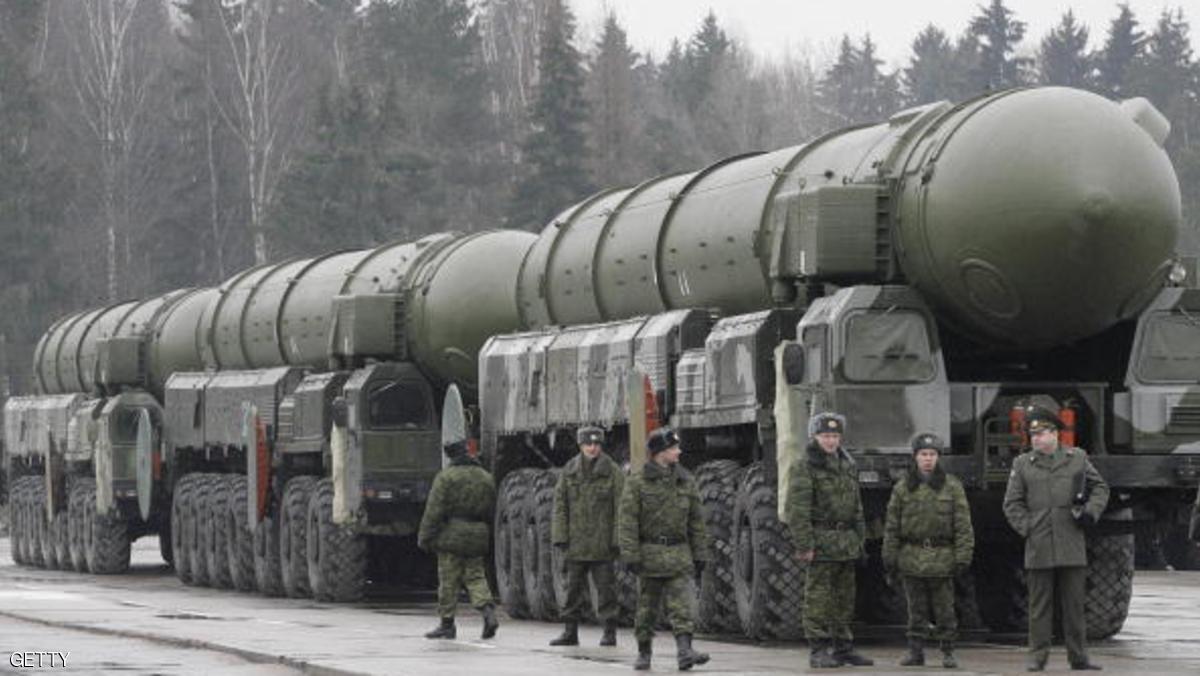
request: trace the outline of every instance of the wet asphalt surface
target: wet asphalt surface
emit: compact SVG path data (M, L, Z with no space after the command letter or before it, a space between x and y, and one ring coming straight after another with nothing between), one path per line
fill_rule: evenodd
M430 591L374 590L366 603L330 606L306 600L273 598L183 586L159 558L156 539L146 538L135 543L133 569L122 576L97 576L20 567L11 562L8 538L0 538L0 673L235 674L340 673L427 675L606 674L627 673L636 652L632 637L623 629L616 648L598 648L599 628L584 627L578 648L551 648L547 644L560 627L540 622L505 620L495 640L479 640L480 621L473 610L460 605L458 641L428 641L422 635L435 624ZM1092 656L1109 674L1200 675L1200 572L1137 572L1129 619L1118 636L1091 647ZM696 647L712 654L712 662L694 670L698 674L805 674L808 654L805 644L764 644L700 637ZM1011 642L967 641L959 648L960 674L1024 674L1024 650ZM835 673L914 673L921 669L895 666L904 649L901 633L875 630L861 650L877 661L875 668L839 669ZM671 636L661 635L655 640L654 672L676 672ZM1065 653L1056 646L1048 672L1067 672ZM932 664L940 664L939 656L931 651Z

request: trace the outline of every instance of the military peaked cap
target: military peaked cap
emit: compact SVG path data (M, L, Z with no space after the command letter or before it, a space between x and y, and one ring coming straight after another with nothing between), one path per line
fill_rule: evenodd
M661 452L680 445L680 441L675 431L669 427L661 427L651 432L647 440L647 448L650 455L655 455Z
M931 449L940 452L944 447L942 440L936 434L928 433L922 433L915 436L911 442L912 452L915 453L923 449Z
M581 446L587 444L598 444L603 445L605 436L604 432L601 428L593 426L584 426L577 430L576 440L577 444Z
M846 418L839 414L831 412L822 412L811 417L808 424L808 432L810 437L823 433L830 433L845 434Z
M1045 408L1037 406L1031 406L1027 411L1025 418L1026 429L1031 432L1038 431L1049 428L1049 429L1060 430L1065 426L1055 413Z

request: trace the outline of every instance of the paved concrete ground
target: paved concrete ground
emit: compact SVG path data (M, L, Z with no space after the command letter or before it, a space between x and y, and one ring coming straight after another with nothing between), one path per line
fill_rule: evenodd
M432 675L486 674L490 676L569 673L576 675L627 673L635 652L632 638L624 631L617 649L594 647L600 633L592 626L583 631L584 647L556 650L545 645L559 627L536 622L504 621L496 640L479 641L480 622L472 610L462 609L458 642L427 641L421 635L434 625L430 594L393 595L354 606L330 606L302 600L276 599L182 586L158 560L156 540L146 538L135 545L134 568L128 575L104 577L17 567L11 563L7 540L0 540L0 671L30 672L9 664L12 651L71 651L66 670L75 673L287 673L291 672ZM1131 615L1122 634L1093 648L1093 655L1109 674L1200 675L1200 573L1138 573ZM807 647L797 644L765 646L733 641L697 640L697 646L713 655L713 661L695 672L714 674L769 674L805 672ZM1021 646L969 643L960 650L961 673L992 674L1024 672ZM866 645L863 650L881 666L857 671L879 674L916 672L894 666L903 651L902 639ZM655 672L675 672L671 637L662 635L655 641ZM1056 648L1049 670L1066 672L1065 655Z

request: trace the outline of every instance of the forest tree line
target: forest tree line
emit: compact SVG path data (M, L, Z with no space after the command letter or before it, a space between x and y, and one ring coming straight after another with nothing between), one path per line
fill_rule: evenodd
M836 127L882 119L903 107L1029 84L1054 84L1085 88L1113 98L1147 96L1173 123L1167 146L1184 189L1185 216L1193 230L1200 222L1200 68L1191 46L1188 18L1180 8L1145 17L1117 4L1107 26L1084 26L1069 11L1045 36L1028 35L1026 24L1000 0L982 3L961 35L931 24L914 37L904 67L888 70L870 36L844 36L829 58L795 55L766 60L728 35L711 12L657 60L632 48L620 17L609 15L592 41L580 41L576 17L561 0L0 0L0 352L0 368L23 390L34 342L55 318L73 310L182 287L214 284L255 263L417 237L446 229L540 228L561 209L599 188L629 185L661 173L698 168L726 155L791 146Z

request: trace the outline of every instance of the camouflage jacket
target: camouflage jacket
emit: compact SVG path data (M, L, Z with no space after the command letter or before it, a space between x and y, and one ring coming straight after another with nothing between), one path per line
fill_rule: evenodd
M844 449L839 448L835 455L828 455L814 442L807 445L806 462L793 462L789 482L787 518L796 550L800 552L815 550L814 561L846 561L859 559L864 553L865 523L855 462Z
M493 476L469 455L453 459L451 465L440 472L436 477L426 503L418 534L418 546L425 551L454 554L462 556L482 556L487 554L489 547L489 528L495 504L496 494Z
M673 577L679 575L691 575L694 560L706 561L710 559L709 540L703 520L698 490L689 472L677 465L665 468L648 461L641 469L634 472L624 484L618 518L618 540L621 558L624 562L641 565L640 575L652 577Z
M1060 448L1050 455L1030 450L1014 460L1002 507L1009 523L1025 540L1025 568L1038 569L1086 565L1085 535L1072 514L1072 500L1082 475L1090 491L1084 510L1098 521L1107 503L1110 488L1088 459L1086 452L1077 448Z
M898 570L902 575L918 577L947 577L953 575L956 567L967 567L971 562L974 546L974 537L969 505L961 481L937 468L929 481L919 481L914 467L906 479L895 485L887 507L882 556L885 567Z
M624 480L623 472L608 454L602 452L592 463L579 453L567 463L560 474L556 485L551 537L554 545L567 544L566 559L574 561L600 561L613 560L617 554L616 538L617 512Z

